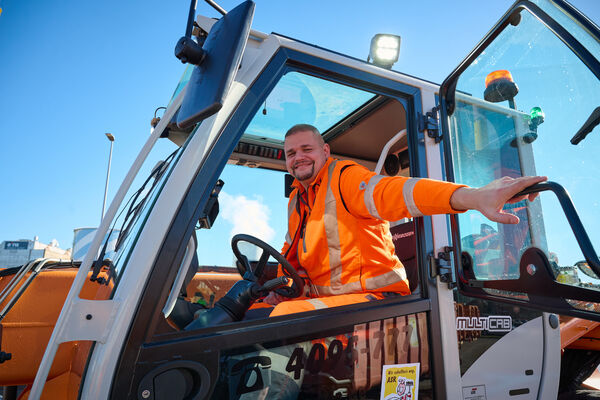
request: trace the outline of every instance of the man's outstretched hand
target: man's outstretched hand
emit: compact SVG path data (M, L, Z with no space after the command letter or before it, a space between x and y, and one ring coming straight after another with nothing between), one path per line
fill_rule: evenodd
M497 179L482 187L478 188L463 187L456 190L451 197L450 202L451 206L456 210L466 210L473 209L479 211L490 220L501 223L510 224L515 224L519 223L519 219L516 215L504 212L502 209L506 203L512 203L520 201L526 198L532 201L537 197L538 193L523 196L513 197L518 193L530 186L548 179L544 176L536 176L534 177L525 177L515 178L505 177Z

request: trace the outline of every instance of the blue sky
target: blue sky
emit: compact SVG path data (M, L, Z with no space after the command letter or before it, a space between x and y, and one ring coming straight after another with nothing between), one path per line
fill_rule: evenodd
M63 248L71 247L74 228L99 225L109 147L104 132L111 132L116 137L108 196L109 202L150 132L150 121L156 108L167 104L185 67L173 55L174 44L185 31L189 1L112 1L92 2L80 1L0 0L0 70L1 76L0 103L0 161L3 174L0 202L0 241L39 237L45 244L55 237ZM399 34L402 38L400 59L394 69L439 83L477 43L513 2L509 0L480 1L472 0L438 1L308 1L297 2L258 0L252 28L266 32L276 32L360 58L366 58L371 37L380 32ZM595 21L600 22L600 3L594 0L574 0L573 4ZM219 16L207 5L199 0L198 12L212 16ZM234 8L236 1L219 1L225 9Z

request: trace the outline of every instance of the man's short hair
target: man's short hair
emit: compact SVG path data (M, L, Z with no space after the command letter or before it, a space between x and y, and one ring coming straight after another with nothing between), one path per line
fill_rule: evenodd
M285 137L286 138L298 132L305 131L309 131L313 133L317 139L320 145L324 145L325 143L319 131L315 126L308 124L297 124L293 126L286 132Z

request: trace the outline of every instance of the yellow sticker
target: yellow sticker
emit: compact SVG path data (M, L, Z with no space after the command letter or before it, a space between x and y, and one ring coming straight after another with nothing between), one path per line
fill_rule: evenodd
M418 400L419 371L420 367L419 363L411 364L383 365L381 400Z

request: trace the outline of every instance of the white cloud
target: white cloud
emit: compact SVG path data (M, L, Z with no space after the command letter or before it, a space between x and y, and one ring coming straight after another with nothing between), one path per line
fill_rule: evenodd
M220 216L233 225L231 232L231 237L240 233L252 235L268 243L272 241L275 235L275 231L269 224L270 210L268 206L264 204L260 196L256 196L255 199L248 199L246 196L240 195L233 196L223 191L219 194Z

